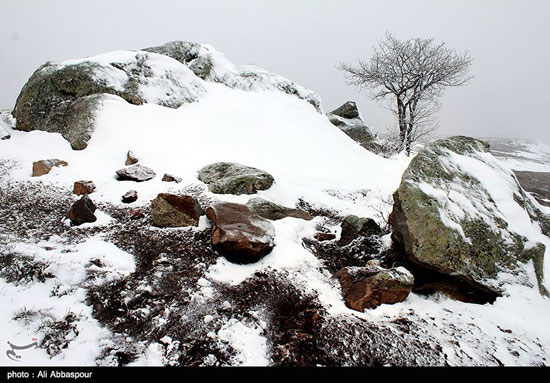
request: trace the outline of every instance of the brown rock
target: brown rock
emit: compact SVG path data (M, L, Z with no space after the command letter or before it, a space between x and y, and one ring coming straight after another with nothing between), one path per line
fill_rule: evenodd
M406 299L412 289L414 282L414 277L409 271L402 267L387 269L372 265L364 267L347 267L337 272L334 276L339 279L346 304L351 309L362 312L366 308L374 308L382 304L391 304L400 302Z
M68 166L68 163L65 161L57 159L49 159L47 160L42 160L33 162L33 171L32 176L35 177L44 175L49 173L53 167Z
M178 177L165 173L162 179L162 181L167 182L174 182L178 183L182 181L182 179Z
M79 200L74 203L69 211L68 210L67 216L71 221L72 225L79 225L90 222L95 222L97 219L94 214L96 208L94 204L90 198L86 194L79 199Z
M273 243L275 230L272 224L265 219L253 213L244 205L235 203L222 202L213 205L208 208L206 212L207 216L212 223L212 243L214 247L218 251L230 261L236 263L252 263L257 261L269 253L273 248Z
M91 181L75 181L74 184L73 192L78 195L84 195L91 194L96 188L95 184Z
M336 235L332 233L326 233L318 232L314 234L314 238L318 241L325 241L332 240L336 238Z
M204 215L204 211L194 197L185 195L179 196L174 194L160 193L152 202L152 209L151 213L154 226L164 227L198 226L199 219L201 215Z
M130 212L130 219L134 220L139 219L145 218L145 214L143 211L136 209L130 209L129 214Z
M135 157L132 151L130 149L127 154L127 158L125 162L126 167L127 166L137 164L139 160Z
M130 203L135 202L138 198L138 196L137 191L133 190L131 190L127 192L122 196L122 202L125 203Z

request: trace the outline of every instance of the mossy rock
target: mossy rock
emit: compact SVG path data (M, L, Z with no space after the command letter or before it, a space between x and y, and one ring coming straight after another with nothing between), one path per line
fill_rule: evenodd
M207 184L209 189L212 193L223 194L233 194L237 195L248 194L254 194L261 190L267 190L272 186L274 179L270 174L262 170L235 163L220 162L208 165L200 170L198 176L199 180Z
M481 181L450 163L450 152L483 161L490 147L485 142L468 137L457 136L437 141L429 145L414 158L405 172L400 185L394 196L394 207L390 217L394 245L402 249L409 261L440 273L457 277L481 288L500 294L502 289L499 273L503 272L517 276L517 281L521 283L527 279L521 264L530 259L540 263L544 253L537 244L534 250L527 248L528 239L510 230L509 226L501 217L499 204L493 200ZM449 198L449 193L457 193L457 189L463 191L462 197L484 208L474 215L466 210L455 216L451 207L452 202ZM521 198L520 204L517 200L522 193L520 185L515 182L514 201L529 213L525 207L530 202ZM441 195L437 198L427 193L426 184ZM537 280L542 288L542 268L538 267ZM486 165L499 166L487 159ZM508 174L502 173L502 177L513 177Z

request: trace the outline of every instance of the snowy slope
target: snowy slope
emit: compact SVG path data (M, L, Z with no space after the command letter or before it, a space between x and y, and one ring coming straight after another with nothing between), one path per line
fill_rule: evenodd
M44 283L36 279L16 284L0 277L0 324L5 330L0 337L2 343L26 344L46 336L41 322L45 317L59 323L70 313L78 314L68 338L68 347L52 355L41 349L22 351L22 362L0 359L2 365L117 364L101 353L117 342L117 336L93 317L85 291L107 280L116 281L134 270L139 261L133 255L116 247L111 238L126 228L110 212L123 207L120 197L131 188L137 190L139 198L131 207L148 206L157 193L195 191L206 199L245 203L251 196L213 195L197 178L197 170L216 161L232 161L266 170L275 177L274 186L258 195L277 203L293 207L301 198L317 208L332 209L340 216L351 214L375 218L381 225L391 209L391 195L397 188L410 159L402 156L385 159L368 152L335 127L307 101L274 90L248 91L191 77L203 88L197 101L172 109L153 104L131 105L117 96L107 96L97 115L95 131L85 150L75 152L59 134L36 131L25 133L6 127L12 138L0 142L0 195L46 193L50 197L77 200L71 193L74 180L93 180L98 189L90 196L99 205L98 222L75 228L66 225L62 212L51 210L56 230L66 234L64 238L29 228L26 234L8 230L14 222L0 222L0 250L4 256L11 254L41 262L49 276ZM442 347L441 358L418 357L415 363L463 365L513 365L550 364L550 331L545 323L550 315L550 302L539 295L537 290L515 286L492 305L472 305L437 296L428 297L412 294L403 302L360 313L347 308L342 300L340 288L319 260L302 245L302 238L313 236L318 224L331 225L323 216L310 221L288 218L274 222L276 233L274 251L254 265L234 265L221 258L211 264L197 264L197 272L202 275L190 292L188 316L218 344L231 346L235 353L227 364L240 365L270 365L275 351L270 348L265 312L248 311L245 319L236 316L222 323L213 308L229 311L232 305L224 299L223 290L244 285L258 272L279 273L303 294L316 296L331 320L372 325L395 337L389 345L399 349L398 342L423 342L431 348ZM121 342L131 345L141 357L131 362L136 365L166 365L178 360L172 353L180 341L167 335L149 343L128 338ZM142 165L152 168L158 175L151 181L136 183L116 181L115 172L123 167L128 149L132 151ZM49 175L31 178L32 161L50 158L64 159L70 166L53 169ZM178 239L209 227L204 217L199 228L170 229L146 228L152 239L164 234ZM173 307L168 307L152 321L161 329ZM180 184L160 182L164 172L183 178ZM152 266L161 268L170 261L165 254L159 254ZM406 319L415 324L406 333L399 325ZM362 364L350 357L346 364ZM136 290L152 287L139 285Z

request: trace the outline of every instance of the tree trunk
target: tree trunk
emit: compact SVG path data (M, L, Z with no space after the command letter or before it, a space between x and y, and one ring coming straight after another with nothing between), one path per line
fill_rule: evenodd
M407 132L406 109L406 107L401 99L399 98L396 99L397 103L398 120L399 126L399 151L406 150Z

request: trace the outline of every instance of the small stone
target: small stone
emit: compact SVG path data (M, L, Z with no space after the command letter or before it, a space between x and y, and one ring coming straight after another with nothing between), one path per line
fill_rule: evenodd
M132 166L118 170L116 173L118 176L118 180L123 181L127 180L132 181L141 182L149 180L155 177L155 172L151 169L141 165L137 164Z
M95 205L87 195L83 195L79 200L74 203L69 211L68 210L67 216L71 221L72 225L80 225L84 223L88 223L95 222L97 219L94 213L96 209Z
M130 209L129 214L130 212L130 219L133 220L145 218L145 214L142 210L134 209Z
M255 213L264 218L272 220L278 220L283 218L290 217L302 219L307 220L311 220L314 218L309 214L301 210L285 207L278 205L274 203L261 198L256 197L249 200L246 205L251 211Z
M41 176L49 173L53 167L68 166L68 163L65 161L57 159L50 159L46 160L42 160L33 162L33 170L32 177Z
M162 181L167 182L174 182L178 183L182 181L182 179L178 177L165 173L162 179Z
M122 196L122 202L125 203L130 203L135 202L138 198L137 191L135 190L131 190L127 192Z
M125 162L126 167L127 166L137 164L139 160L135 157L132 151L130 149L127 154L127 158Z
M82 195L91 194L96 188L95 184L91 181L86 181L80 180L82 181L78 181L74 182L74 185L73 192L78 195Z
M341 224L341 236L339 241L339 245L343 246L348 244L358 237L369 237L373 235L381 235L382 231L378 225L373 219L369 218L361 218L354 215L350 215L345 218Z
M314 238L318 241L325 241L332 240L336 238L336 235L332 233L326 233L318 232L314 234Z

